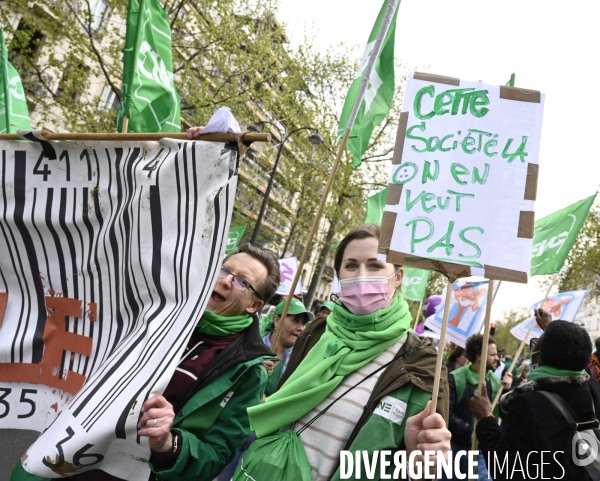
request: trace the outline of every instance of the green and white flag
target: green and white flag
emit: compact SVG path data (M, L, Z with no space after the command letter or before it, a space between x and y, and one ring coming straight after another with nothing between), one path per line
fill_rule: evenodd
M117 129L122 132L123 117L128 116L128 132L181 132L180 113L181 109L180 100L173 79L171 40L171 33L166 11L159 5L158 0L129 0L126 39L123 58L124 65L122 93L122 107L117 120Z
M244 232L247 226L248 225L242 225L238 226L232 226L229 231L226 248L226 254L228 255L233 253L239 244L242 238Z
M367 210L365 219L364 224L376 224L380 225L382 221L383 214L386 203L388 188L386 188L378 193L372 196L367 199Z
M346 129L351 129L347 144L353 156L352 168L356 168L360 165L362 156L367 148L373 131L389 113L393 100L395 86L394 77L394 42L396 21L400 0L385 0L370 36L360 64L358 74L352 84L346 97L340 120L338 131L338 138L344 137Z
M558 273L562 267L582 227L596 196L594 195L543 218L535 222L535 226L531 259L531 275L552 274Z
M401 288L404 296L407 300L417 301L419 302L423 299L425 294L430 271L418 268L404 267L404 275Z
M8 51L5 42L3 29L0 27L0 125L0 134L15 132L18 130L31 130L31 126L26 99L22 83L18 73L8 60Z

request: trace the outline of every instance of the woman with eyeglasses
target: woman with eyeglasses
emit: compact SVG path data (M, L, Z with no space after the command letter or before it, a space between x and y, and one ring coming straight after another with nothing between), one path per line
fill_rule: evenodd
M259 440L253 444L239 466L234 479L250 479L252 472L247 463L257 459L256 469L260 470L264 459L258 451L270 435L278 438L280 430L292 430L299 434L306 457L301 460L304 472L312 473L312 480L340 479L340 450L363 451L370 457L374 450L406 451L407 459L412 451L425 449L447 453L450 449L450 434L443 419L448 417L448 386L446 368L442 368L440 389L436 414L429 413L436 362L436 351L429 339L416 336L410 331L411 319L407 304L400 290L404 270L399 266L380 260L377 251L381 227L374 225L366 225L352 229L339 244L335 256L334 267L340 281L341 293L331 314L310 324L296 342L281 387L261 405L249 409L251 425ZM376 468L375 480L383 472L387 470ZM289 461L296 462L300 459L290 454ZM390 475L394 469L393 464L387 471Z
M599 479L589 475L583 463L579 463L572 427L557 406L561 405L582 429L597 428L600 409L600 386L590 378L584 370L591 354L591 341L586 329L574 323L560 320L553 321L549 313L538 308L535 312L536 320L544 332L541 337L530 340L532 369L528 373L526 381L501 397L500 404L502 415L502 430L492 414L491 405L486 393L476 393L471 400L470 407L472 413L480 420L476 429L480 447L485 453L486 459L497 460L510 466L527 465L528 470L502 469L497 462L487 466L490 476L496 481L530 479L556 479L589 481Z

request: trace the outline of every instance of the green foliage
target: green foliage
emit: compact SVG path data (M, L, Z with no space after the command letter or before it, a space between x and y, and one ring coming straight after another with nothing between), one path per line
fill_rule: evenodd
M503 317L499 320L496 321L497 325L494 337L497 347L505 350L504 354L514 356L521 342L510 333L511 329L531 315L531 314L527 308L518 308L503 312ZM527 345L522 354L524 356L529 356L529 349Z
M167 0L162 3L168 15L172 30L173 73L182 104L182 122L185 127L205 124L219 107L229 106L243 129L264 120L263 131L272 133L272 144L253 144L240 168L240 186L232 225L248 224L243 241L249 240L282 139L288 133L304 126L317 128L325 143L315 147L308 143L309 131L303 130L292 135L285 143L266 213L265 225L261 229L258 241L285 255L300 255L337 152L337 129L344 97L356 73L360 55L343 48L317 50L309 37L296 49L290 49L284 30L273 14L277 9L277 0ZM76 132L110 132L116 129L116 110L119 106L127 0L38 0L33 4L27 0L5 0L6 8L0 9L0 19L5 26L13 64L21 74L32 117L33 127ZM365 166L353 172L345 155L324 214L336 228L336 241L364 218L364 199L377 185L370 183L373 177L385 178L394 141L400 108L400 94L388 119L375 132L365 158ZM348 200L340 207L337 201L340 196ZM321 245L313 242L312 249L321 249Z

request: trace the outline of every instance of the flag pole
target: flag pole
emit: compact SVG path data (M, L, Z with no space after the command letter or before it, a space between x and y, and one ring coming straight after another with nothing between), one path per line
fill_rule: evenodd
M508 373L512 374L513 371L516 366L518 358L521 354L534 326L536 324L535 317L530 325L528 330L517 351L509 368ZM551 291L557 280L559 274L555 274L543 300L540 305L542 309L544 305L549 296ZM493 401L492 406L492 411L497 404L499 400L503 390L502 386L501 386Z
M304 265L315 233L319 223L334 179L349 136L368 87L371 75L390 26L394 17L395 12L400 0L390 0L384 17L381 26L379 34L375 42L368 62L364 72L360 88L357 95L356 100L348 120L342 140L324 192L323 192L319 206L308 236L299 265L290 290L290 294L286 299L281 318L285 320ZM283 323L280 323L278 328L275 328L272 339L272 352L275 353L280 337L280 330Z
M129 119L128 116L125 115L123 118L122 127L122 132L120 133L126 134L128 129L128 123Z
M490 280L488 286L486 311L484 323L484 331L482 343L482 349L480 361L478 391L481 395L483 388L485 381L485 376L487 373L487 361L490 333L490 327L491 309L494 297L494 280ZM477 418L475 420L472 437L472 450L478 450L478 440L476 434Z
M444 350L449 313L450 304L452 293L452 287L453 283L448 279L444 308L442 325L440 335L440 343L438 347L434 381L432 393L432 400L430 414L434 414L436 411L439 392L440 381L443 362Z
M413 329L414 331L418 325L418 321L421 315L421 310L423 305L424 299L422 299L419 305Z
M191 140L187 137L187 133L54 133L44 130L40 134L48 140L111 141L155 141L167 138L178 140ZM194 140L231 142L232 141L240 141L245 143L258 142L271 142L271 135L267 133L261 133L247 132L245 133L210 133L202 134ZM16 134L0 134L0 140L23 140Z
M8 58L7 56L8 52L5 43L4 33L4 29L0 27L0 52L2 73L3 79L3 86L5 102L5 111L6 133L10 133L10 104L11 100L8 85L9 76L8 73Z

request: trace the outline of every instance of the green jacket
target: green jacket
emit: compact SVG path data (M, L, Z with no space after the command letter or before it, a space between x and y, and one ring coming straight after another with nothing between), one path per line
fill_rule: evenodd
M396 355L393 362L381 373L361 416L343 449L353 452L366 450L370 460L374 450L391 450L392 452L405 449L403 437L406 419L421 412L432 396L437 354L429 339L418 337L409 331L406 341ZM326 322L325 318L315 321L298 337L285 373L280 382L280 386L286 381L309 351L314 346L325 330ZM446 369L443 365L441 375L437 409L448 426L449 412L449 393ZM401 420L396 415L398 408L406 408ZM377 465L375 479L380 479L380 469ZM340 473L339 468L332 479L339 479ZM405 406L400 407L399 403L408 400ZM362 470L363 479L367 479L365 471ZM388 474L393 474L393 464Z
M159 470L155 457L151 457L149 464L153 474L150 479L165 481L175 480L180 481L210 481L217 477L233 458L237 449L247 437L250 431L247 408L261 403L268 378L266 370L262 365L263 360L276 359L262 342L258 329L258 321L256 320L241 335L222 351L205 370L183 404L182 408L177 408L173 429L180 432L182 441L179 455L171 468ZM37 481L46 479L26 473L19 462L11 474L10 481ZM85 480L86 473L73 478Z

